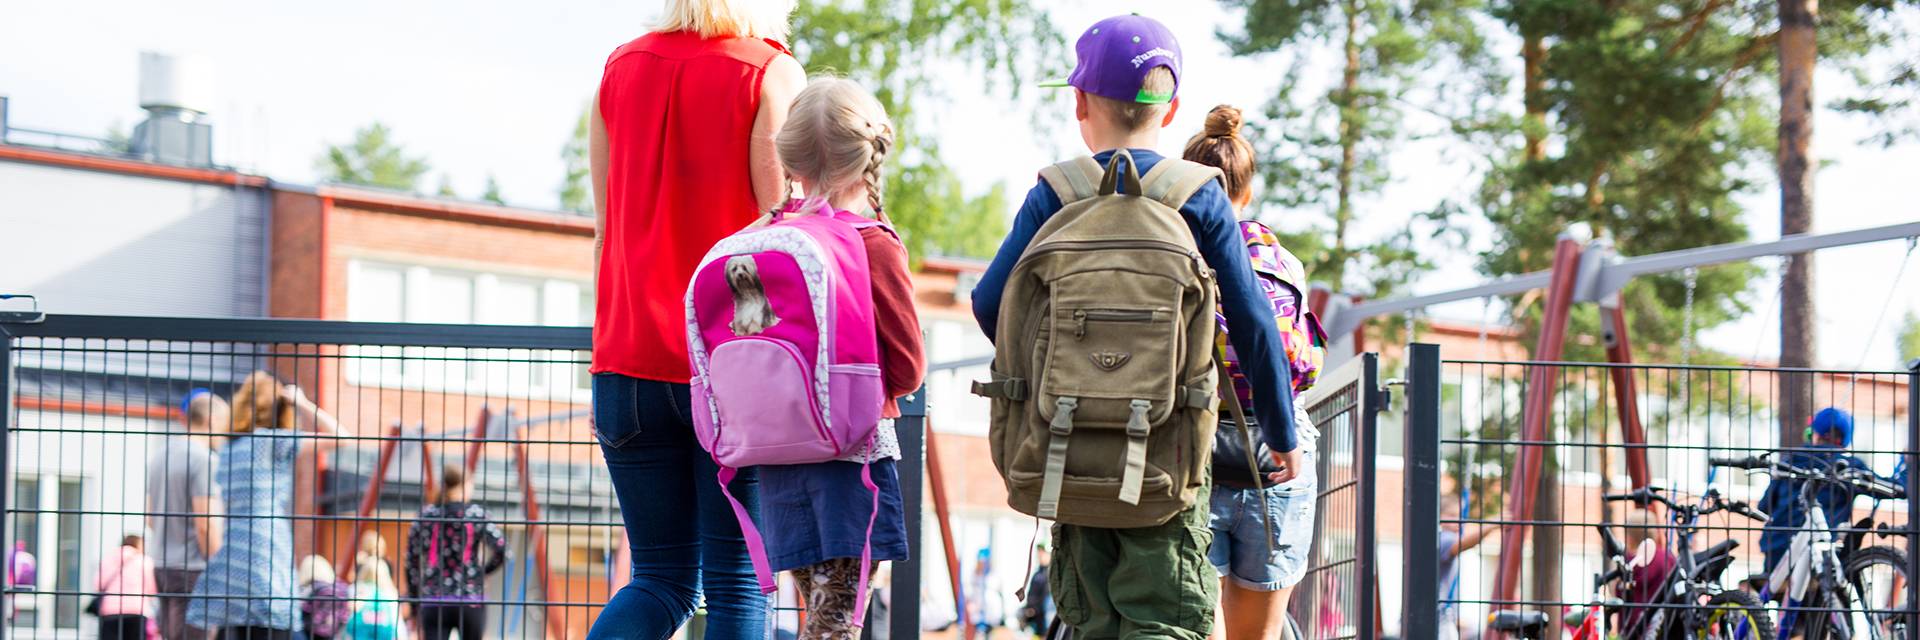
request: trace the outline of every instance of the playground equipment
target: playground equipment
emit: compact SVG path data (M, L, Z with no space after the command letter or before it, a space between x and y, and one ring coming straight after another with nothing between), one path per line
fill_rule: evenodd
M525 441L528 429L543 423L579 417L581 411L561 413L534 419L515 421L510 410L498 416L502 429L513 435L508 439L513 468L521 490L527 526L526 535L532 550L519 594L524 599L527 595L524 583L527 577L537 575L543 592L550 595L557 590L549 563L547 538L541 523L541 512L536 479L531 472ZM357 510L355 527L351 541L334 563L338 566L358 553L361 537L372 520L387 473L404 437L402 424L394 423L383 441L365 493ZM473 427L464 434L457 432L442 433L439 437L466 437L468 445L463 463L469 478L473 477L491 425L497 419L491 408L484 405L478 413ZM439 472L433 465L433 439L426 437L423 426L417 426L423 447L421 476L425 494L432 496L438 483ZM548 638L565 639L564 616L559 614L557 605L550 602L545 607Z
M1340 353L1330 349L1328 366L1363 349L1362 324L1371 317L1412 312L1436 304L1546 290L1543 324L1531 360L1544 364L1561 360L1572 303L1593 302L1601 307L1602 339L1609 363L1632 364L1632 349L1619 293L1632 278L1771 256L1792 256L1829 248L1908 238L1910 256L1915 238L1920 238L1920 221L1878 227L1833 233L1792 235L1770 242L1732 243L1622 259L1607 238L1586 239L1573 232L1563 233L1557 244L1552 269L1489 281L1476 286L1431 294L1376 301L1329 294L1318 288L1310 299L1331 335L1349 348ZM1516 466L1512 471L1501 536L1501 550L1493 597L1496 601L1512 602L1518 589L1522 558L1542 462L1543 446L1549 446L1548 431L1553 371L1543 364L1530 368ZM1638 392L1629 368L1617 367L1611 369L1629 476L1635 489L1647 487L1650 480L1645 450L1646 436L1639 417ZM1804 407L1784 406L1783 415L1805 415ZM1498 610L1512 605L1496 604Z

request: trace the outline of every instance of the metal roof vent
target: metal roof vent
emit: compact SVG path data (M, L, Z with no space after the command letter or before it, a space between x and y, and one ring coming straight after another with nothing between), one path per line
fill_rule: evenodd
M211 78L205 61L197 57L172 55L154 52L141 52L140 57L140 106L148 111L148 118L135 128L131 142L131 153L140 158L155 163L201 167L212 166L212 129L206 118L210 94Z

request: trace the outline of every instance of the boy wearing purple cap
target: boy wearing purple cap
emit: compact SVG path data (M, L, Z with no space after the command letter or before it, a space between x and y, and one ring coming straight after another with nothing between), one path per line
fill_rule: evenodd
M1162 525L1124 530L1057 524L1054 531L1055 562L1048 578L1060 618L1075 629L1078 638L1172 638L1198 640L1209 636L1220 583L1206 556L1211 537L1207 521L1207 498L1204 490L1192 506ZM1127 149L1142 176L1160 162L1181 162L1152 152L1177 109L1181 59L1178 42L1163 24L1136 14L1103 19L1088 29L1076 43L1077 63L1070 77L1052 86L1072 86L1081 136L1102 167L1118 149ZM1254 390L1255 415L1267 417L1264 435L1281 471L1268 479L1277 483L1291 479L1301 465L1295 437L1290 378L1270 303L1258 288L1229 199L1218 182L1208 182L1179 209L1206 263L1218 273L1219 301L1227 318L1230 339ZM972 308L982 331L994 339L1002 297L1010 273L1041 226L1065 205L1044 179L1029 192L1007 237L973 292Z

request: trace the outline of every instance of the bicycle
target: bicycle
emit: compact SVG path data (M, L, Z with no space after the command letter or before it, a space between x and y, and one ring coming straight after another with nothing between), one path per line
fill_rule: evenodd
M1862 469L1853 469L1842 459L1819 469L1783 462L1764 455L1741 458L1709 457L1714 466L1768 472L1773 478L1801 480L1796 500L1807 518L1795 535L1787 561L1761 586L1760 597L1765 601L1784 594L1778 628L1791 631L1804 623L1806 640L1851 640L1862 629L1871 640L1903 640L1911 636L1899 611L1911 606L1893 606L1906 579L1906 552L1884 545L1863 548L1868 533L1877 532L1882 538L1891 534L1883 527L1876 527L1873 521L1883 500L1906 498L1905 488ZM1867 518L1847 530L1837 545L1828 515L1815 497L1820 488L1831 487L1872 498L1874 505ZM1887 606L1864 606L1868 599L1887 602ZM1799 620L1802 612L1818 613Z
M1664 488L1644 487L1629 493L1603 496L1606 502L1633 502L1643 507L1656 503L1666 506L1670 515L1676 563L1653 592L1660 595L1652 603L1624 603L1617 606L1616 616L1623 621L1620 637L1641 640L1680 638L1707 640L1775 640L1776 632L1761 600L1748 592L1722 587L1720 577L1731 563L1738 540L1726 540L1695 553L1692 544L1700 518L1726 511L1765 523L1768 518L1746 503L1722 497L1716 489L1709 489L1696 504L1685 504L1666 497ZM1625 552L1607 524L1597 525L1601 533L1603 550L1613 568L1596 578L1596 591L1608 584L1622 586L1633 577L1625 562ZM1651 610L1640 616L1628 615L1642 610Z

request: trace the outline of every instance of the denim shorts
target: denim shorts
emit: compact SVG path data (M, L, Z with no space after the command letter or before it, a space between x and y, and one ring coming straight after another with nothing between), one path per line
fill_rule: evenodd
M1318 434L1301 416L1298 443L1307 452L1305 473L1284 484L1260 489L1237 489L1215 485L1210 498L1209 526L1214 534L1207 557L1220 577L1232 579L1239 586L1258 591L1272 591L1296 585L1302 580L1308 567L1314 526L1318 488L1316 475ZM1270 552L1263 518L1272 517L1273 538Z

